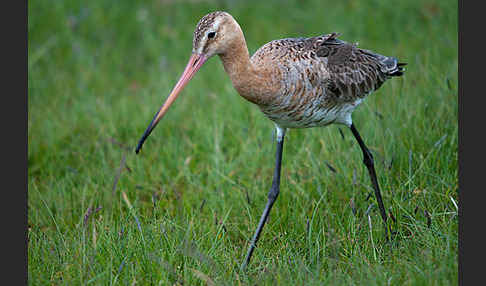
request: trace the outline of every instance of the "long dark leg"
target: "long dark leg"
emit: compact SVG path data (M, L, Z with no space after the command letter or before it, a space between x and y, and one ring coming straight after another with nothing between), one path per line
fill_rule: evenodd
M381 194L375 171L373 157L371 153L364 143L360 135L354 125L355 124L351 124L350 128L354 136L358 142L361 149L363 153L363 162L367 167L372 184L378 204L385 228L386 239L388 240L388 233L387 218L386 213Z
M241 266L241 269L244 271L250 260L262 230L266 222L271 209L279 194L280 176L281 165L283 146L285 133L285 129L277 128L277 142L276 159L273 180L271 188L268 194L268 200L262 215L256 231L253 237L244 262Z

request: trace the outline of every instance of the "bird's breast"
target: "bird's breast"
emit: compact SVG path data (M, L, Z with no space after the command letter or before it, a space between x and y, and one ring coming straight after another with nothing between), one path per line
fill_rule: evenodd
M276 104L272 105L260 106L260 108L267 117L282 127L291 128L304 128L324 126L334 123L344 124L349 126L351 123L351 115L355 108L363 101L359 98L353 102L339 102L327 99L320 96L318 91L315 93L311 93L301 96L300 98L287 100L289 103ZM297 102L293 105L291 102Z
M295 128L303 128L321 126L325 126L332 123L351 124L351 112L361 103L362 99L357 97L355 100L344 100L331 92L328 88L327 81L329 77L327 70L321 70L311 65L290 66L284 68L280 79L279 88L276 92L268 97L269 99L266 105L260 105L260 108L267 117L282 127Z

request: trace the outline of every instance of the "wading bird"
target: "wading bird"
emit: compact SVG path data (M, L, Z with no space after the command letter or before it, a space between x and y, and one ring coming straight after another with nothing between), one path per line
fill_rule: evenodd
M327 126L333 123L342 124L350 128L362 151L365 165L368 170L388 239L387 217L376 175L372 155L352 122L351 114L367 95L376 90L389 78L402 75L404 63L399 63L396 58L384 56L338 39L338 33L333 33L307 38L290 38L271 41L260 48L250 57L243 32L236 20L228 13L217 11L208 14L201 18L194 31L192 54L182 75L164 103L152 120L139 142L135 152L138 153L146 139L193 76L210 57L218 55L237 92L248 101L257 105L266 116L275 123L277 137L276 160L272 184L268 196L268 200L242 266L244 270L248 264L272 207L279 194L280 176L284 136L288 128L303 128Z

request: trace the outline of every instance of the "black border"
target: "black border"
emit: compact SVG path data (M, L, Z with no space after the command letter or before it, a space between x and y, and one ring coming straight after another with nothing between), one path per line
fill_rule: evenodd
M3 30L3 40L0 46L3 52L2 71L2 105L3 109L2 116L4 129L2 141L2 150L6 151L7 158L3 160L4 166L2 176L6 183L2 184L3 204L2 210L3 226L2 236L5 266L2 280L4 284L19 285L28 285L28 279L28 144L28 21L28 2L24 1L18 1L4 2L0 24Z

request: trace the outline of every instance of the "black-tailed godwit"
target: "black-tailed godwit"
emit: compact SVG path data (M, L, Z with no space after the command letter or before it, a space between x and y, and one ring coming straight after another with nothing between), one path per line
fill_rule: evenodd
M248 250L242 269L247 266L271 209L279 194L281 162L285 133L288 128L302 128L327 126L333 123L342 124L350 128L363 153L364 163L367 168L385 227L386 237L388 237L387 217L374 167L372 155L352 122L352 113L368 94L376 90L389 78L402 75L404 63L399 63L396 58L384 56L338 39L338 34L334 33L308 38L290 38L271 41L260 48L250 57L243 32L236 20L229 13L217 11L205 15L198 23L194 33L192 55L181 77L164 103L152 120L139 142L136 151L138 153L146 139L193 76L210 57L218 55L236 90L243 98L257 105L266 116L275 123L277 137L276 159L272 185L268 194L268 200Z

